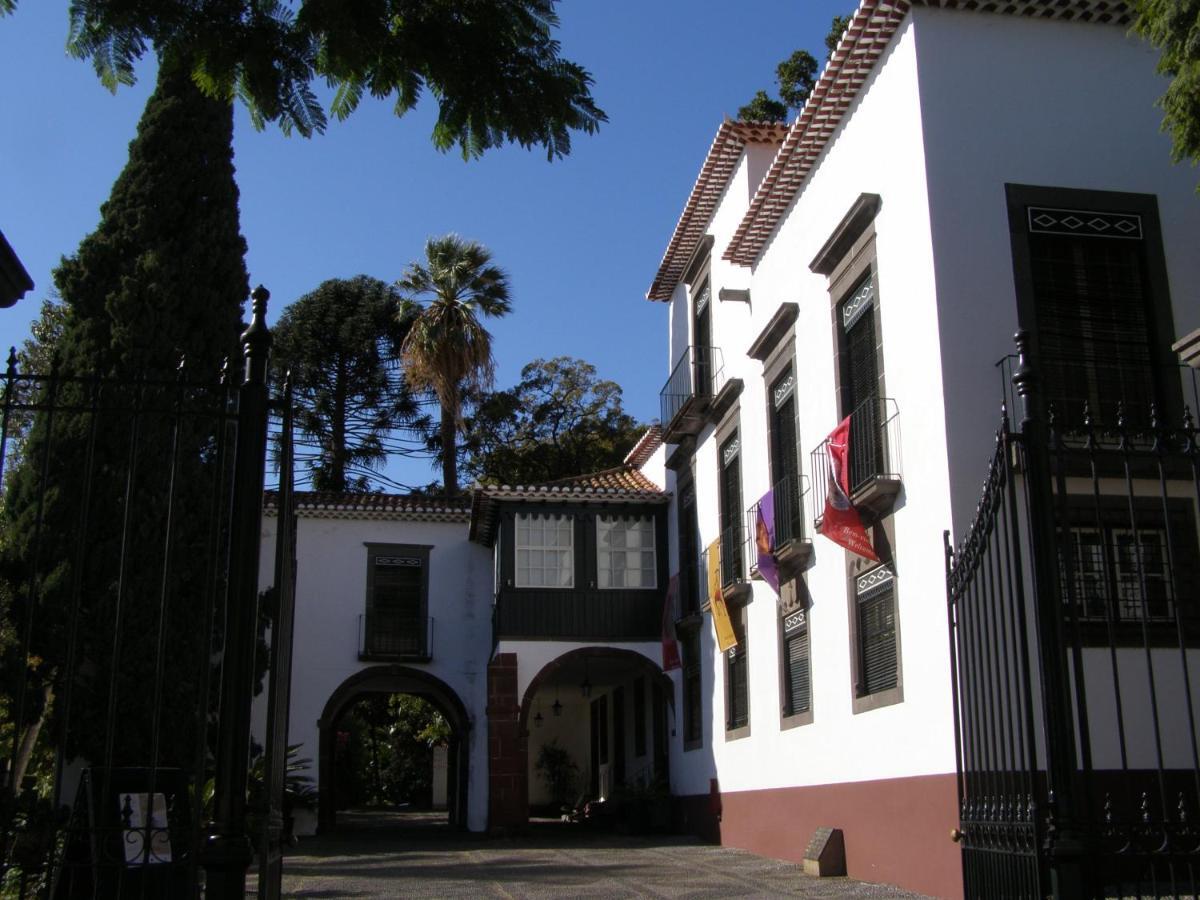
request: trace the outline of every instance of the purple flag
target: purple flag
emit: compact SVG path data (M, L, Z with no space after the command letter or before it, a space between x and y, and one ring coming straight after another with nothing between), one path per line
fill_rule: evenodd
M757 554L757 565L759 573L778 596L780 590L778 566L772 552L775 528L773 490L769 490L758 502L755 529L755 543Z

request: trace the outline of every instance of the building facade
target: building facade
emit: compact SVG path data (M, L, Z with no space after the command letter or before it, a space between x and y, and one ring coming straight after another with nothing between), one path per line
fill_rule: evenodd
M960 535L971 523L995 438L1014 331L1025 329L1060 416L1116 416L1116 402L1182 411L1179 373L1170 371L1172 340L1197 324L1196 257L1185 249L1200 224L1191 171L1173 167L1154 103L1164 89L1151 49L1126 35L1127 17L1120 4L1090 2L977 4L864 0L796 122L787 127L726 122L719 128L647 296L668 306L669 375L661 393L673 571L682 583L677 620L684 667L673 675L683 717L671 748L671 782L688 826L730 845L797 860L818 827L843 829L849 875L944 896L962 892L959 849L949 838L959 821L943 530ZM828 494L829 434L848 420L847 488L879 561L849 551L818 534ZM761 497L774 507L773 557L782 577L779 593L757 576L754 534ZM707 555L716 552L736 645L721 653L706 591Z

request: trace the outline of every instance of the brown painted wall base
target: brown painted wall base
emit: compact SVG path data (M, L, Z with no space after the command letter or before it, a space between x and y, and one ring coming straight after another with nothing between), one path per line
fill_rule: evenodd
M960 849L949 837L958 823L955 775L949 774L900 779L738 792L722 792L716 801L710 794L676 797L676 824L682 829L726 846L737 847L762 855L801 863L808 842L817 828L824 826L839 828L844 831L848 876L855 879L895 885L924 894L958 900L963 896Z

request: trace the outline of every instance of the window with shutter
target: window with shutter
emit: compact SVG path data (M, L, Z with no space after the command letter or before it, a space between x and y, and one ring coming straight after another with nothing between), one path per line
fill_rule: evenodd
M686 615L697 612L700 606L700 584L703 576L700 570L700 553L695 488L690 480L681 484L679 491L678 519L679 557L680 563L679 582L681 614Z
M711 311L711 290L707 278L696 292L694 299L694 314L693 331L695 394L700 397L707 397L712 394L713 384L713 375Z
M771 409L769 417L771 474L774 491L775 532L773 547L777 547L801 536L800 478L795 404L794 375L790 366L771 387Z
M1129 234L1075 234L1052 231L1051 218L1060 219L1065 211L1030 208L1029 247L1040 357L1048 397L1055 403L1056 410L1071 423L1080 423L1085 402L1098 422L1115 422L1117 403L1124 403L1126 415L1145 420L1155 396L1148 285L1139 216L1121 216L1120 221L1128 223ZM1043 231L1039 221L1050 227Z
M889 567L881 566L859 577L856 582L858 664L858 692L860 696L875 694L896 687L898 683L898 648L895 609L894 576Z
M807 712L811 709L811 675L807 611L799 610L783 619L784 697L784 716L792 716Z
M427 599L429 548L421 546L384 544L367 544L368 562L366 607L361 636L360 654L364 658L424 657L427 653L426 603Z
M726 652L726 730L731 731L746 727L749 723L748 649L743 608L739 614L731 618L738 644Z
M735 433L720 447L720 514L721 536L721 571L723 585L741 581L743 577L743 543L742 502L739 434Z
M699 630L690 630L683 639L683 672L682 687L684 738L684 750L690 750L699 747L702 743L702 706Z
M879 401L880 377L875 319L875 289L874 272L869 272L840 306L840 319L844 334L844 352L842 356L843 414L851 417L850 434L850 479L852 492L883 470L883 450Z

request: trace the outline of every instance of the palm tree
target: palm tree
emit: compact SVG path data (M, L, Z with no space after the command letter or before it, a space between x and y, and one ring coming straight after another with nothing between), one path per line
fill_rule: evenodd
M440 430L444 489L448 495L458 494L456 437L461 423L462 404L465 393L491 388L494 370L490 334L479 320L479 316L500 317L511 311L507 274L491 262L491 252L478 243L453 234L427 240L425 250L426 262L413 261L396 284L405 297L399 314L403 320L411 320L411 327L401 346L401 357L410 386L434 392L441 407ZM423 307L419 298L429 298Z

